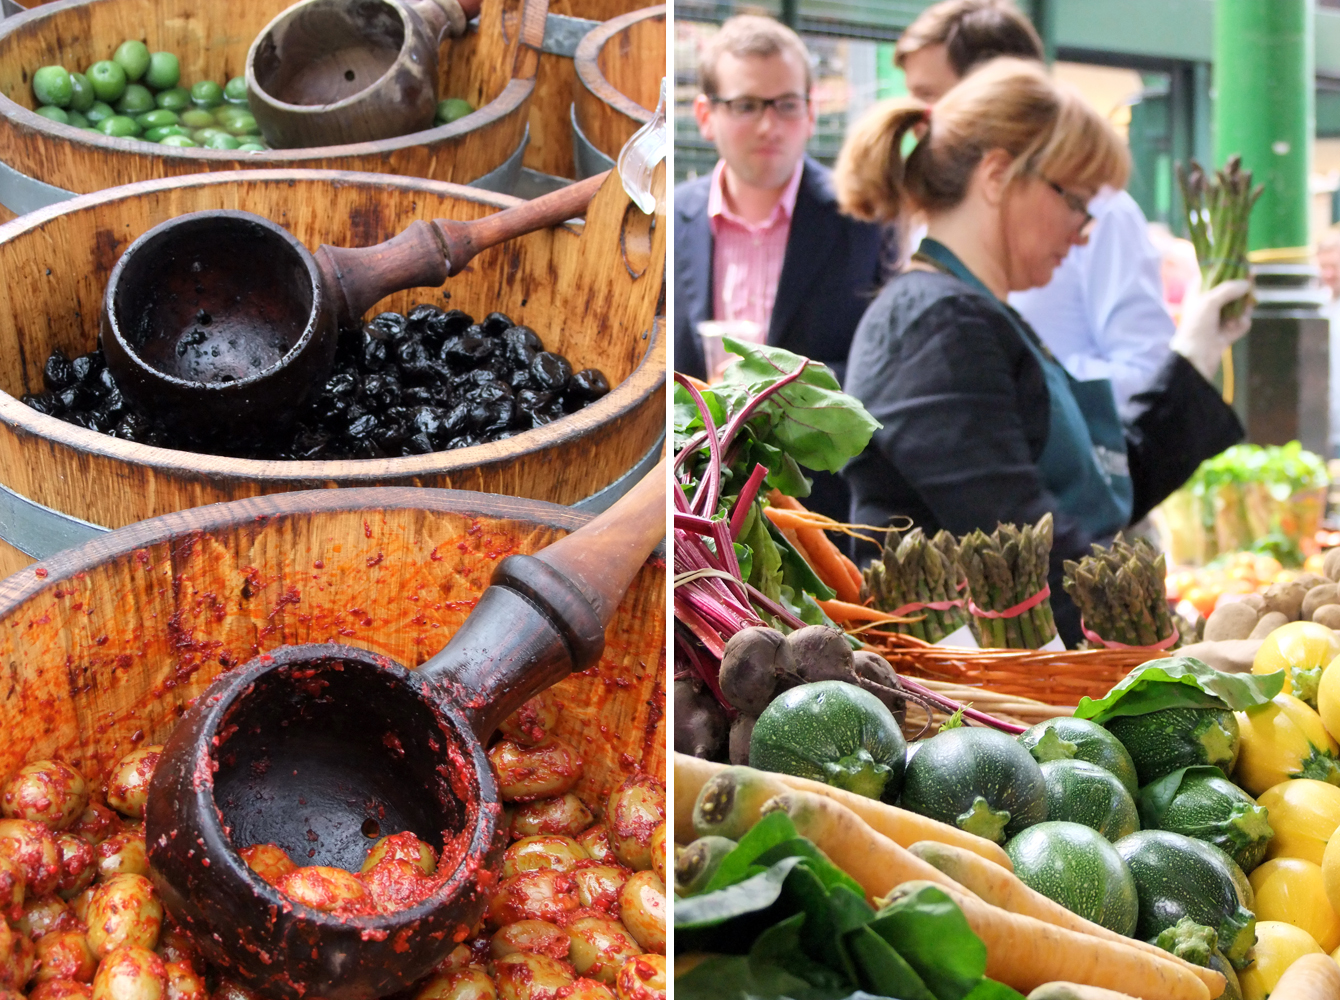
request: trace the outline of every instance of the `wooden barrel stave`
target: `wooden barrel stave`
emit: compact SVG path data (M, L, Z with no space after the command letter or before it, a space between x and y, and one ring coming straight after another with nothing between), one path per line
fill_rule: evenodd
M661 80L665 73L665 5L634 11L611 20L584 37L573 60L578 83L574 88L571 121L575 154L585 176L616 160L620 150L632 135L651 119L658 102Z
M498 168L525 143L528 105L533 93L547 0L484 0L478 30L444 43L439 60L439 92L444 96L462 96L478 108L473 114L445 126L378 142L250 154L201 149L175 149L93 134L54 123L33 113L29 78L36 67L55 62L81 67L102 57L124 38L144 38L151 48L164 48L180 56L183 80L212 79L220 81L243 73L247 51L256 34L289 4L284 0L248 0L224 6L195 4L194 0L69 0L54 8L31 11L0 22L0 159L16 172L64 191L85 193L153 178L187 175L207 171L281 167L386 172L467 184ZM0 205L0 222L15 215Z
M0 702L0 779L32 759L58 757L82 769L96 786L119 757L135 747L163 741L186 704L225 668L286 643L335 642L374 650L413 667L437 651L469 613L499 560L515 552L534 552L582 524L587 516L538 502L434 490L393 489L285 494L178 513L123 529L0 582L0 658L8 665L6 695ZM552 690L562 707L557 735L578 749L587 765L576 794L595 806L628 774L641 770L665 778L665 562L654 558L640 571L609 627L605 653L596 668L562 682Z
M208 207L254 211L287 226L304 244L367 245L381 241L415 218L477 218L517 200L422 179L303 171L248 171L149 182L78 198L0 226L0 273L6 274L9 295L0 306L0 389L0 485L39 504L105 527L117 528L170 511L271 493L343 486L408 485L464 489L574 503L614 481L648 452L664 433L666 334L655 321L665 256L663 218L651 230L613 177L598 194L584 223L544 230L486 251L441 290L417 289L391 295L371 311L404 310L419 302L435 300L480 316L497 309L537 329L548 348L567 355L576 368L599 367L611 381L611 394L575 414L507 441L407 458L312 462L260 462L175 451L126 442L37 413L16 397L41 389L44 360L55 346L73 357L94 347L105 279L126 244L164 219ZM32 559L0 541L0 573L14 572ZM629 263L620 248L635 249L649 235L651 250Z

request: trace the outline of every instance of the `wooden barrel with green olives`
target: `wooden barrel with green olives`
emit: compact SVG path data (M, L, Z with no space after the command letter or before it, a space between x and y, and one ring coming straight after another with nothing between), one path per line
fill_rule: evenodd
M544 43L536 72L536 88L531 100L529 113L530 139L523 160L525 167L550 175L577 178L571 125L574 90L578 86L574 58L578 47L584 37L607 21L641 9L646 0L549 0ZM648 65L665 67L665 43L663 30L661 39L644 55ZM652 106L654 110L657 95L653 93Z
M69 0L0 20L0 222L75 195L149 179L218 170L294 168L356 170L416 176L510 192L520 176L538 56L543 39L546 0L484 0L478 23L461 38L444 41L439 57L438 92L443 104L431 129L379 141L317 148L269 149L246 106L245 61L255 35L290 5L289 0L240 0L226 4L178 0Z
M125 528L0 581L0 661L6 664L5 698L0 699L0 787L31 761L59 759L79 770L90 788L107 787L117 762L132 750L165 743L185 707L223 671L284 644L335 642L374 650L412 669L440 649L468 616L503 554L535 552L585 523L592 516L543 502L442 490L392 488L314 491L262 497L175 513ZM637 804L625 791L625 780L641 771L665 783L665 561L654 556L639 570L608 627L605 650L596 667L568 677L544 693L529 725L579 751L584 766L570 793L578 810L603 810L607 802Z
M584 37L574 58L577 79L574 91L570 125L578 176L590 176L612 165L626 141L650 120L657 106L665 64L665 5L640 9L610 20Z
M186 508L264 494L347 486L406 485L473 490L572 504L616 491L634 469L654 462L663 441L667 335L657 318L664 273L665 225L632 206L616 174L605 181L582 222L544 229L482 252L445 286L396 292L373 307L353 334L377 347L384 313L456 310L480 322L501 316L543 342L543 359L568 368L570 382L589 369L602 372L609 390L583 407L499 435L406 456L404 449L371 458L268 460L177 450L68 421L22 401L51 390L51 356L58 348L70 365L90 364L69 391L94 391L99 374L88 359L97 345L100 309L109 274L128 245L153 226L186 212L226 208L249 211L284 226L303 246L367 246L386 240L417 219L476 219L518 202L509 196L418 178L326 171L224 171L144 182L75 198L0 225L0 268L8 287L0 302L0 555L0 577L100 531ZM412 405L403 400L364 401L366 408Z

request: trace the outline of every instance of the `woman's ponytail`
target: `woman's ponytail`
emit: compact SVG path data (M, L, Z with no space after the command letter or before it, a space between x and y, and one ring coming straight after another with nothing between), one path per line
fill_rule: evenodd
M865 221L886 222L897 218L907 205L902 148L906 134L916 126L927 122L928 106L913 98L896 98L876 104L854 124L842 148L834 170L834 183L840 208L846 214Z

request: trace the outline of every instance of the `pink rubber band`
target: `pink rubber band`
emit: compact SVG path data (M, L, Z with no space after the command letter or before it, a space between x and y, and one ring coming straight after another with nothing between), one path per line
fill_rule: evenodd
M1051 595L1049 584L1045 584L1042 590L1022 602L1002 611L983 611L970 598L968 602L968 609L975 617L993 619L1010 618L1017 617L1036 606Z
M886 614L893 616L900 616L914 611L927 610L945 611L951 608L964 606L964 600L947 600L928 603L912 602Z
M1081 627L1083 635L1091 642L1095 642L1109 649L1166 650L1172 647L1180 638L1179 632L1175 626L1171 635L1158 643L1146 646L1126 644L1106 640L1088 628L1081 616Z

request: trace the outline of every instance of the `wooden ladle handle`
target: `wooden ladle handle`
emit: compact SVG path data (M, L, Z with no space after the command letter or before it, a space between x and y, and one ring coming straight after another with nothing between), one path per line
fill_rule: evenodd
M532 231L556 225L583 214L610 172L605 172L538 198L473 221L444 220L416 221L392 239L370 247L346 248L321 245L314 255L327 293L333 296L341 327L357 323L372 305L394 291L417 287L437 287L462 270L480 251Z

